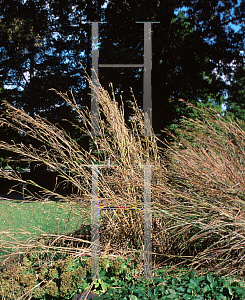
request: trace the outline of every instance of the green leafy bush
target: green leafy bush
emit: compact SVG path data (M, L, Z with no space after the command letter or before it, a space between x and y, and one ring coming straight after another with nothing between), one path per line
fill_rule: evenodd
M91 258L83 257L74 258L73 256L64 254L59 253L53 256L52 260L48 262L47 257L51 255L44 252L40 249L36 251L32 251L18 263L12 261L4 268L0 274L0 283L2 288L0 294L2 299L12 299L13 295L18 298L26 294L27 298L31 296L38 299L57 299L55 298L69 299L78 292L82 292L90 287L92 281L91 276ZM127 267L129 260L123 261L119 258L111 261L105 256L100 258L100 279L95 282L94 286L96 292L105 293L110 286L119 284L123 280L132 281L133 277L133 267Z
M184 299L207 300L225 300L232 299L240 300L245 299L245 288L239 283L235 282L231 279L226 280L210 273L196 278L193 270L189 274L176 277L166 276L159 278L154 278L152 283L148 284L145 280L139 279L135 282L128 283L126 287L124 286L120 289L112 289L98 299L120 299L124 300L151 299L169 299L180 300Z
M100 268L100 278L94 281L92 292L98 294L98 299L120 299L124 300L151 299L187 299L204 300L209 299L216 300L229 300L227 299L240 300L245 299L245 289L241 284L230 279L219 278L211 273L196 277L194 271L178 273L176 272L171 275L166 274L167 270L162 269L155 273L158 276L147 282L145 278L140 278L136 276L137 271L137 265L129 264L129 257L126 261L119 258L114 260L110 260L105 256L100 258L99 262ZM12 299L13 295L18 298L23 296L27 298L49 300L54 299L70 299L75 294L88 289L91 285L92 279L88 279L91 275L91 259L84 256L75 258L69 255L62 257L60 253L53 256L52 262L41 263L40 259L44 261L46 254L40 250L32 251L18 264L12 264L3 269L0 275L1 293L1 299Z

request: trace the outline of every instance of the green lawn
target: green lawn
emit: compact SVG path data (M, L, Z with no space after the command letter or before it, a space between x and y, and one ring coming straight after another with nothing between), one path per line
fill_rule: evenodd
M86 207L82 204L75 204L52 202L26 202L7 200L0 200L0 240L4 241L10 239L3 232L11 233L12 237L17 239L19 242L30 238L30 234L26 234L23 232L27 231L33 234L37 235L41 234L41 231L51 234L62 234L71 232L79 228L84 218L85 218L87 224L91 224L90 204ZM0 256L7 252L2 249L0 249Z

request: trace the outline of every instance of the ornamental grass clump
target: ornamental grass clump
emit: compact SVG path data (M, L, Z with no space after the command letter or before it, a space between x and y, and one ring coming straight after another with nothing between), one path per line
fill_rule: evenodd
M91 83L92 88L96 91L99 101L101 114L105 116L105 121L99 119L101 137L92 136L90 130L86 129L90 124L89 119L91 119L90 112L82 111L70 92L71 101L67 93L60 93L56 91L77 113L80 118L85 123L85 127L81 127L81 134L86 133L90 135L99 153L103 151L103 157L110 158L111 168L100 169L99 184L100 195L99 199L101 207L118 207L135 208L138 204L142 207L142 195L144 187L143 168L137 168L136 164L142 165L146 163L160 165L156 168L161 168L154 135L145 140L135 135L143 133L143 114L136 106L132 107L138 113L133 121L133 131L125 125L123 107L119 110L115 99L111 100L108 93L100 86L99 92ZM5 101L3 101L6 111L0 120L2 126L6 125L11 127L15 130L21 130L23 134L37 140L43 144L41 148L35 149L30 145L0 142L0 148L9 151L19 154L23 161L41 163L58 172L63 181L71 183L76 192L69 197L58 194L56 189L48 190L43 188L33 181L29 180L24 180L18 172L6 172L2 167L1 176L27 185L26 194L32 194L32 200L49 202L51 198L55 196L57 202L79 203L81 197L87 200L91 200L91 168L86 166L89 162L101 164L107 162L101 160L101 156L97 157L82 148L62 129L37 116L33 119L24 110L15 108ZM12 249L12 252L6 259L13 256L18 257L26 255L31 250L41 246L47 252L55 254L60 253L78 256L84 253L89 255L91 242L89 232L84 233L87 225L81 221L81 226L74 232L67 234L60 234L52 233L52 227L47 233L40 229L38 234L33 234L30 227L13 233L10 229L1 232L1 249ZM101 250L112 257L123 256L132 250L132 259L136 256L134 250L138 245L142 250L142 242L143 224L141 210L117 211L105 211L101 212L100 236ZM33 194L27 188L31 186L38 187L43 193ZM22 241L21 235L30 237ZM106 132L109 137L104 137Z
M181 126L174 137L176 142L170 146L166 144L168 148L167 153L171 166L169 176L173 190L180 191L179 205L181 205L182 213L177 216L184 220L188 221L181 231L191 232L191 236L182 242L181 246L182 250L189 244L194 250L195 256L192 260L192 265L208 265L218 271L232 274L237 273L244 274L245 216L245 200L244 196L245 182L244 164L245 134L243 121L233 121L228 117L224 118L213 109L201 110L188 103L189 109L194 108L201 117L195 120L183 118ZM177 235L181 235L178 229Z
M213 271L220 275L244 275L245 218L244 179L244 124L239 121L235 122L219 115L212 109L200 109L188 103L188 107L199 113L201 117L195 120L183 118L181 125L174 135L166 130L164 131L173 138L174 142L161 141L152 133L151 137L139 136L144 134L144 113L138 108L135 98L133 107L135 115L130 129L125 123L123 105L119 106L100 85L94 85L87 75L99 103L99 136L92 136L90 129L91 112L82 109L76 102L72 94L57 92L77 113L85 127L80 126L81 134L86 133L90 135L97 150L98 157L82 148L62 129L37 116L33 118L23 111L16 108L4 101L7 110L0 120L0 124L10 126L41 142L43 146L39 149L34 149L32 145L0 143L0 148L20 154L24 161L37 161L57 171L63 180L73 185L73 194L64 197L55 190L42 189L42 194L32 194L36 201L50 201L50 196L55 196L57 200L83 205L78 200L82 197L91 201L91 168L84 166L91 162L95 164L107 164L107 158L111 159L109 168L99 168L100 239L100 252L115 260L117 257L130 258L128 264L139 262L139 275L143 270L143 245L144 211L142 210L144 198L144 165L151 164L152 208L152 236L153 270L171 262L174 268L181 264L196 270ZM51 266L59 254L63 260L69 255L75 258L85 254L91 256L89 225L81 221L80 226L73 232L61 234L41 231L35 235L30 230L21 231L30 238L20 241L10 234L10 230L1 232L0 247L12 249L12 253L6 257L5 263L11 257L16 257L19 264L31 252L41 247L47 256L36 259L40 267L46 263ZM31 185L38 186L34 181L26 181L16 172L7 173L1 168L1 176ZM127 209L103 210L103 207L123 207ZM45 282L39 284L39 290L49 282L44 278ZM163 148L157 147L157 141L163 144Z

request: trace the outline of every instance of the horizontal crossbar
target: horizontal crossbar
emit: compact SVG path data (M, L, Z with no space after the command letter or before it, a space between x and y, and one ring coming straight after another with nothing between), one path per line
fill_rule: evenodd
M99 64L99 67L134 67L143 68L144 66L144 64Z

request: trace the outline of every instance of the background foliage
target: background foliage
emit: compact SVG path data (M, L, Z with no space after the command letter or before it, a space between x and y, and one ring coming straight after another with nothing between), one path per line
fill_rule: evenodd
M48 89L54 88L62 92L72 89L78 103L90 109L90 89L88 83L84 81L80 62L84 65L89 75L91 67L91 25L82 23L90 21L104 21L108 23L99 25L100 47L100 63L142 63L144 42L143 24L136 24L136 21L160 21L161 23L152 25L152 96L153 126L154 132L159 134L161 129L168 128L173 129L179 126L182 115L188 116L189 112L177 99L182 98L191 103L196 104L200 101L205 105L220 105L226 102L227 108L235 117L244 118L243 108L244 90L244 2L231 0L227 1L193 1L185 0L151 1L147 0L121 1L109 1L105 7L104 1L91 1L17 0L10 1L2 0L1 5L0 31L1 81L5 89L1 88L1 97L17 107L22 107L32 116L37 114L54 124L58 123L88 150L91 145L88 137L81 137L79 132L63 119L68 119L78 124L82 121L76 118L74 112L54 93ZM99 78L102 85L109 90L108 82L113 82L117 102L122 94L124 100L132 99L130 88L131 86L140 107L143 107L143 73L141 69L133 68L99 68ZM131 109L126 106L125 110L128 126L130 123ZM9 138L4 127L1 131L2 139ZM34 140L26 138L25 142L38 147ZM15 138L24 139L17 132ZM167 137L162 133L161 140ZM2 151L1 157L7 157ZM232 26L236 25L236 32Z

